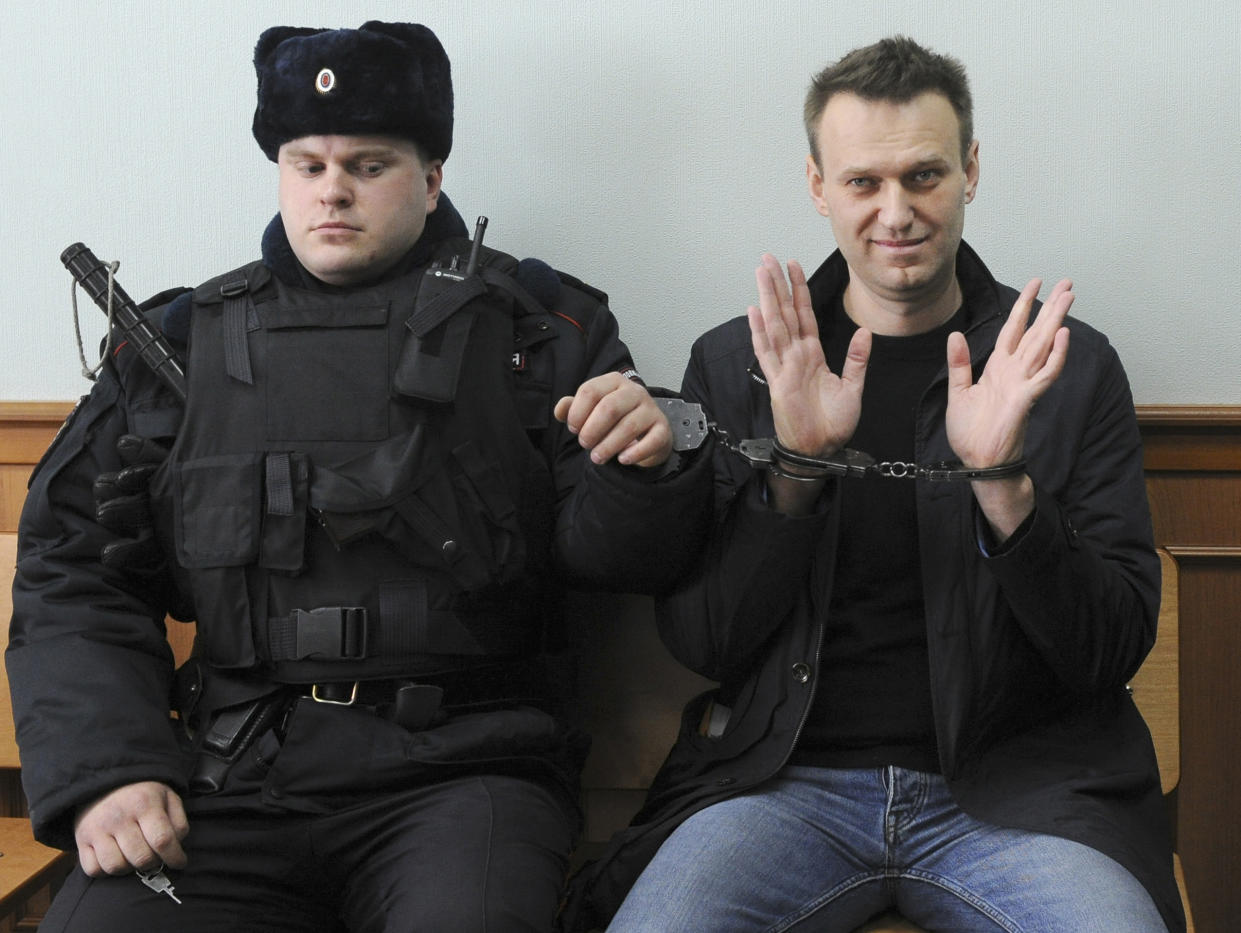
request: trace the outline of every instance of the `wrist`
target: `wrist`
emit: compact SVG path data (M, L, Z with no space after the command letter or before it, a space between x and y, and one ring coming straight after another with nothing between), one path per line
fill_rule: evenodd
M773 510L789 516L807 515L814 510L826 484L826 475L808 476L791 472L774 463L765 472L766 501Z
M983 516L988 524L997 544L1001 544L1009 538L1035 509L1035 495L1033 481L1025 472L1018 475L995 479L971 481L971 487L976 501Z

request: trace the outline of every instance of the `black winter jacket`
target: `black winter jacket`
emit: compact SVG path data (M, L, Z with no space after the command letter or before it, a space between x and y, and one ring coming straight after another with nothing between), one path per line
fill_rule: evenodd
M178 429L183 409L127 347L121 347L71 416L33 475L22 517L10 643L6 654L25 787L36 837L49 845L71 848L75 808L123 784L156 779L185 795L191 761L169 715L174 663L165 636L166 587L102 566L99 549L115 536L96 522L91 484L102 473L121 468L115 441L125 433L169 439ZM530 434L548 462L555 484L553 553L538 565L549 566L549 594L566 584L598 586L618 591L655 592L671 585L698 553L710 519L709 456L692 459L678 472L659 478L635 468L592 464L575 437L551 417L550 405L595 375L634 368L604 295L565 275L545 292L556 300L513 352L513 374ZM477 714L419 734L418 740L388 723L381 737L360 741L357 724L342 713L330 722L317 719L332 711L307 703L303 727L311 745L277 763L284 796L351 789L321 786L325 764L340 764L361 793L409 780L409 759L429 759L431 773L444 757L455 766L503 767L502 762L564 754L565 728L537 709ZM265 244L264 259L282 255ZM301 768L296 759L310 757L310 768ZM549 618L560 608L548 599Z
M1067 837L1099 849L1125 866L1148 888L1172 932L1184 928L1151 738L1125 687L1154 641L1161 571L1153 546L1136 419L1127 379L1114 349L1099 332L1070 318L1071 341L1065 371L1032 411L1025 450L1037 497L1036 513L1021 537L989 557L979 546L982 522L968 483L918 482L916 494L934 716L942 771L961 808L984 821ZM721 683L686 706L680 735L633 824L573 884L573 923L609 918L659 844L687 815L773 777L788 760L810 707L832 584L836 530L834 500L847 492L848 480L835 481L816 514L789 518L764 506L761 476L723 448L715 453L717 525L706 555L693 582L657 602L659 629L670 650L686 666ZM768 394L751 347L747 321L739 317L696 341L682 390L736 439L774 435ZM969 320L966 335L977 379L1018 293L996 282L973 251L962 243L956 263ZM917 414L916 461L922 464L955 459L945 437L946 367L924 393ZM837 252L809 282L820 330L831 327L833 303L847 284L848 267ZM732 710L722 736L708 739L699 728L711 703Z

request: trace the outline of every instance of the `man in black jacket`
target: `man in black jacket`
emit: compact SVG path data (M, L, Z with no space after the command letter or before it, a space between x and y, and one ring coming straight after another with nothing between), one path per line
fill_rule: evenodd
M1132 401L1121 364L1102 334L1066 316L1074 294L1065 280L1037 310L1038 279L1020 292L997 283L960 235L980 174L967 80L959 63L897 37L852 52L817 75L806 99L808 188L840 247L807 282L798 264L765 256L757 272L759 305L696 342L683 387L732 438L775 438L773 462L761 472L724 449L715 452L718 523L697 575L658 605L662 636L682 663L720 683L687 707L680 736L633 825L577 882L571 920L603 922L619 907L610 931L849 930L892 907L929 929L960 931L1159 931L1183 929L1152 742L1124 686L1154 641L1159 585ZM871 469L849 447L885 463Z
M556 715L566 692L557 662L557 587L567 582L652 591L667 587L695 554L709 515L710 467L674 459L669 423L639 380L602 294L538 262L518 261L464 239L465 226L440 189L453 132L449 59L425 26L370 22L356 30L270 28L258 39L255 138L279 171L279 214L263 236L261 260L157 302L147 316L186 357L185 403L121 343L35 473L23 514L8 665L32 823L41 841L77 850L81 862L54 903L42 930L548 931L553 923L576 826L575 786L586 742ZM166 611L198 622L195 657L174 676L163 624ZM108 527L149 502L148 536L119 543ZM91 486L102 474L102 506L98 515Z

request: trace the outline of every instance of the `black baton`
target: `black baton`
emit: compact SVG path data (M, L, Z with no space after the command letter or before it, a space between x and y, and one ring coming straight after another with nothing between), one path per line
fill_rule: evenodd
M185 403L187 397L184 367L169 343L143 316L138 307L114 278L111 283L111 310L109 306L109 269L83 243L75 243L62 252L60 259L75 280L105 314L110 314L120 329L126 341L132 345L149 368Z

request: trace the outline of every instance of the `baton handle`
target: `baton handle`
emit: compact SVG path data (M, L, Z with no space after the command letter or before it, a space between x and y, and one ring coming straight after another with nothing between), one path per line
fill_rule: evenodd
M187 396L185 371L181 361L165 337L147 321L138 307L114 278L111 287L111 314L127 342L136 350L149 368L185 403ZM83 243L75 243L62 252L60 259L75 280L105 314L109 314L109 269Z

